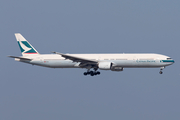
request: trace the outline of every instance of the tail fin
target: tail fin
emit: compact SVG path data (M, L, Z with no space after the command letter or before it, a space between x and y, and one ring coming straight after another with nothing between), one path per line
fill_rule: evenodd
M15 36L18 42L18 44L22 53L23 57L24 55L35 54L39 54L35 48L19 33L15 33Z

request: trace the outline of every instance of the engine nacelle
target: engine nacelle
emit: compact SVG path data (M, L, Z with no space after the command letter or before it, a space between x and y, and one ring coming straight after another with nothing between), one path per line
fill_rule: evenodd
M112 66L111 69L111 71L123 71L123 67Z
M99 69L104 70L111 70L112 64L111 62L100 62L98 65Z
M123 71L123 67L116 66L116 65L111 62L100 62L98 65L99 69L101 70L105 70L118 71Z

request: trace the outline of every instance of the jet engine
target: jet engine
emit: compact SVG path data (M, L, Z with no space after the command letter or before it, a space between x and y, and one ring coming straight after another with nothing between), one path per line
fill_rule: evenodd
M111 62L100 62L98 65L99 69L101 70L105 70L118 71L123 71L123 67L116 66L116 65Z
M112 64L111 62L100 62L98 65L99 69L104 70L111 70Z

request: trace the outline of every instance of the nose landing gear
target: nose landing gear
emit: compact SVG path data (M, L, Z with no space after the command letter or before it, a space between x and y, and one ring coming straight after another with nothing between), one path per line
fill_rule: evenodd
M161 67L160 70L159 74L163 74L162 70L166 67Z

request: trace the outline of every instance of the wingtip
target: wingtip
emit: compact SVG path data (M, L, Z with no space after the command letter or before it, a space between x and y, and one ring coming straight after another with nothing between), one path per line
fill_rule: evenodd
M6 57L10 57L13 58L14 56L9 55Z
M21 34L19 33L13 33L16 35Z
M53 53L57 53L55 51L51 51Z

